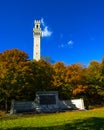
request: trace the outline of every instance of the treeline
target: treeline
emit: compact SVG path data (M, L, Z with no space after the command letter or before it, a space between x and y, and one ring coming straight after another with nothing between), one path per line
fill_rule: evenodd
M35 98L35 93L38 91L50 91L54 90L59 92L59 99L64 99L83 98L85 102L85 105L103 105L104 103L104 60L103 58L101 63L100 63L96 61L91 61L88 67L86 67L80 64L74 64L66 66L61 62L57 62L54 64L50 64L50 63L43 60L38 61L32 60L32 61L28 59L28 55L24 52L17 49L13 49L11 50L7 50L1 53L0 54L0 109L9 109L10 105L12 99L21 100L34 100Z

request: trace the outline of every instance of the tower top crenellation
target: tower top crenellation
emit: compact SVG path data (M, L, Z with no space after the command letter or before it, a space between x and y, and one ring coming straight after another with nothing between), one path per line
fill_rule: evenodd
M36 20L35 19L34 24L40 24L40 20Z
M40 24L41 23L40 20L35 20L34 23L35 26L34 31L35 31L38 32L36 31L40 32L41 31Z

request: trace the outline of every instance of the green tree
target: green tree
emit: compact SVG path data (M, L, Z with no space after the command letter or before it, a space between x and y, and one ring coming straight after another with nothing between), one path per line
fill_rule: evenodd
M36 69L34 70L35 84L35 85L37 89L37 91L43 91L50 90L52 85L51 83L53 79L52 75L53 73L53 69L51 64L43 60L38 60L40 61L37 61L36 65Z
M99 104L100 104L101 97L98 93L98 89L100 86L100 82L99 82L101 77L100 74L101 76L100 71L100 63L96 61L91 61L87 69L87 78L86 76L87 83L88 89L87 87L86 95L88 104L92 105Z

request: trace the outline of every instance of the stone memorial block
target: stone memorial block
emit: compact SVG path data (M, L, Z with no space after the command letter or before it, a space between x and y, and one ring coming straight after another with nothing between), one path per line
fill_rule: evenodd
M46 91L44 92L37 92L36 95L35 101L36 107L36 111L41 112L46 112L44 111L48 112L55 111L59 108L58 102L59 104L58 93L57 91Z

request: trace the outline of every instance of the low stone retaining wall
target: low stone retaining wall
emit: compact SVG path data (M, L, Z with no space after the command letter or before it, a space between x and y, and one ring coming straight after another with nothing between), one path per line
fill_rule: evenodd
M85 109L84 104L84 102L82 98L79 99L67 100L65 100L59 101L59 107L62 109L74 109L72 110L76 109L83 110Z
M85 110L84 105L83 99L76 99L72 100L65 100L61 101L59 100L57 105L49 104L51 105L43 105L37 104L33 101L17 101L13 100L12 103L11 107L10 114L21 113L35 113L54 112L61 111L65 110L63 111L70 110L77 110L75 109L81 110Z
M34 112L34 102L32 101L18 101L12 100L11 107L10 114L21 113Z
M74 104L75 105L77 109L81 110L85 110L84 103L83 99L81 98L79 99L75 99L71 100L72 104Z

